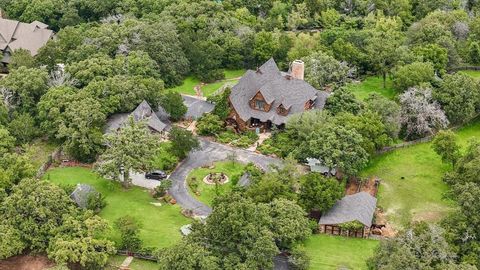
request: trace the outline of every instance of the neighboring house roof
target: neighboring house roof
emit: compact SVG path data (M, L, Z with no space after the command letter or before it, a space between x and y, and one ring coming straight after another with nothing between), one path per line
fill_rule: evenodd
M246 186L250 185L251 181L251 177L249 173L247 172L245 172L240 178L238 182L238 185L242 187L246 187Z
M284 124L289 115L305 111L305 103L310 100L316 101L314 108L323 109L328 93L323 91L319 91L303 80L293 78L287 73L281 72L278 68L273 58L266 62L256 71L248 70L239 81L232 89L230 96L230 100L235 110L242 119L246 121L253 117L265 122L269 120L276 125ZM273 104L269 112L252 109L248 103L259 91L267 103ZM290 111L287 116L280 115L276 112L276 108L281 104Z
M185 113L185 118L197 119L203 115L203 114L211 112L214 108L215 106L213 103L197 98L189 96L183 95L182 96L183 102L187 107L188 109L186 115Z
M52 30L47 29L48 25L37 21L30 23L25 23L17 21L0 18L0 50L5 51L10 51L12 52L18 49L25 49L29 51L33 57L38 53L38 50L48 42L48 40L52 38L53 34ZM5 57L2 61L7 63L11 60L9 57Z
M192 232L191 227L192 229L192 225L191 224L187 224L182 226L181 226L180 230L183 236L187 236L188 235Z
M75 190L71 193L70 197L78 206L82 208L86 208L88 204L88 198L90 194L98 192L95 189L89 185L85 184L77 184Z
M340 224L353 221L357 221L363 224L369 228L372 224L373 216L375 211L377 199L366 192L360 192L352 195L348 195L344 197L339 201L326 213L320 218L319 224L324 225L329 225Z
M314 158L306 158L307 162L307 164L312 172L318 172L323 174L328 173L329 173L332 175L336 175L336 168L333 168L331 169L325 165L324 164L321 160Z
M148 127L153 130L159 133L167 129L168 125L160 120L156 113L152 109L150 105L144 99L136 108L133 112L129 113L121 113L113 115L108 119L106 127L106 132L112 132L117 130L121 128L125 123L130 115L134 116L133 117L134 121L146 120Z

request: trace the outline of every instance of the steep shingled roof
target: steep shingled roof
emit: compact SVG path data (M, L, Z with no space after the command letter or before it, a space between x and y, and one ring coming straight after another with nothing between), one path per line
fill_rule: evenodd
M147 126L152 129L160 133L167 128L167 124L161 121L157 115L152 109L150 105L149 105L147 101L143 100L136 108L133 112L129 113L124 113L116 114L112 116L108 119L106 127L108 133L109 132L115 131L122 127L130 115L132 115L135 121L147 120Z
M29 51L33 57L38 53L38 50L48 42L48 40L52 38L53 34L52 30L47 29L48 25L37 21L30 23L25 23L17 21L0 18L0 50L5 50L14 51L18 49L25 49ZM1 61L8 63L10 58L6 57Z
M77 184L75 190L71 193L70 198L81 208L87 208L88 204L88 200L89 196L93 193L94 194L98 192L95 189L89 185L85 184Z
M317 90L303 80L296 79L279 70L272 57L266 62L256 71L248 70L235 86L233 86L230 96L230 100L235 110L244 121L246 121L253 117L259 119L263 122L270 120L274 124L279 125L285 123L288 116L278 115L275 109L281 104L289 110L289 115L305 111L305 103L310 100L315 100L315 108L322 109L328 96L326 92ZM268 104L273 103L270 111L268 112L252 109L248 102L260 91Z
M339 224L347 222L356 221L360 222L369 228L372 224L373 217L376 207L377 199L366 192L360 192L352 195L348 195L344 197L339 201L326 213L320 218L319 224L324 225L330 225Z

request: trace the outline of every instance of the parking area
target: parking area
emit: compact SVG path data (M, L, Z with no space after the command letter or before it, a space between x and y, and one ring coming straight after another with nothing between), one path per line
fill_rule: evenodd
M157 186L160 185L160 181L151 179L146 179L145 174L146 173L140 173L132 172L131 175L132 183L133 185L149 189L153 189Z

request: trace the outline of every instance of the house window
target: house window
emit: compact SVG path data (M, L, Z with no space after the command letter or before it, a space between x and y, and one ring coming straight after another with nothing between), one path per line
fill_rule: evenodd
M266 103L264 101L260 100L255 100L254 105L255 109L262 110L264 110L264 107Z
M277 107L277 112L278 114L286 116L288 114L288 110L286 109L285 108L283 105L279 105L279 107Z

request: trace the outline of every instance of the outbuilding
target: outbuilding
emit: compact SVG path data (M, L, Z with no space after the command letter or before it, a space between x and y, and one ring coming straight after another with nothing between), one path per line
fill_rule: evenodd
M376 207L377 199L369 194L368 192L361 192L351 195L347 195L339 201L328 211L321 217L319 223L320 231L327 234L340 235L356 237L368 237L370 234L370 230L373 220Z

